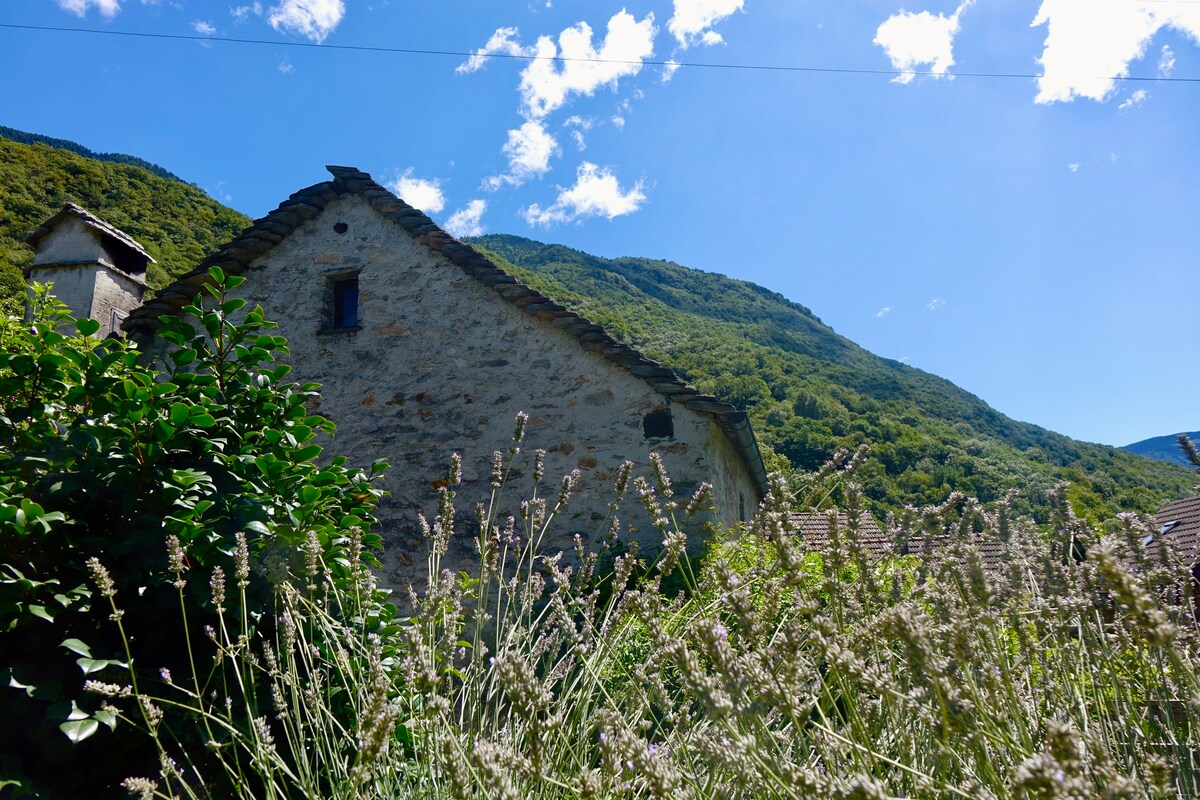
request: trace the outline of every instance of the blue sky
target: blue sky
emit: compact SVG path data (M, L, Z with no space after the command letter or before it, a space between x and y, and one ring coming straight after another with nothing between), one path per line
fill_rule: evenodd
M837 331L875 352L951 379L1011 416L1090 441L1120 444L1198 426L1197 191L1200 182L1200 84L1179 79L1200 78L1200 3L1196 0L863 0L655 0L500 3L482 0L5 0L0 23L201 37L207 42L0 28L0 124L77 141L95 150L131 153L160 164L249 215L261 216L298 188L324 179L324 163L364 168L457 233L508 232L609 256L646 255L757 282L808 306ZM878 74L703 68L694 63L876 70ZM500 54L502 58L353 51L298 44ZM568 56L571 61L529 60L527 56ZM1122 75L1171 81L1112 81Z

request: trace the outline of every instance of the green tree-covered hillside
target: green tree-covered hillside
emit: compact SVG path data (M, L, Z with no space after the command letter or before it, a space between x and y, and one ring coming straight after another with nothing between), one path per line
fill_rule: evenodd
M1164 500L1188 494L1196 479L1188 470L1104 446L1079 442L1036 426L1012 420L948 381L896 361L880 358L835 333L808 309L760 286L664 261L641 258L605 259L564 247L506 235L488 235L472 242L510 264L524 281L605 326L613 334L673 367L696 386L750 410L759 440L802 469L814 469L837 450L871 442L873 459L858 473L877 511L941 501L954 489L990 501L1017 487L1035 499L1063 478L1074 484L1069 494L1078 513L1100 518L1124 510L1155 511Z
M138 240L158 263L150 265L148 279L152 286L161 286L171 277L194 267L204 256L232 238L251 222L248 217L215 201L198 188L181 181L155 175L139 166L90 159L70 150L39 144L25 144L0 136L0 291L9 290L17 271L30 264L34 251L23 243L23 237L56 212L65 201L73 201L111 222Z

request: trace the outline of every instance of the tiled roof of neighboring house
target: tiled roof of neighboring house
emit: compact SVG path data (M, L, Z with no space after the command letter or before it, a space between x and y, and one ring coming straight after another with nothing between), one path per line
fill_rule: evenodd
M919 535L912 536L899 547L895 536L881 528L873 517L865 513L859 519L858 540L869 558L878 559L890 555L921 555L928 547L931 552L941 552L953 546L958 540L944 533L927 538ZM822 511L792 513L791 520L797 536L802 538L808 549L819 549L827 546L831 529L829 512ZM996 539L979 538L968 541L979 550L981 560L985 566L992 569L1000 567L1006 560L1006 546ZM849 517L843 510L836 515L843 540L847 538Z
M944 534L930 537L927 545L925 537L917 536L910 539L907 544L907 552L916 555L924 553L927 546L931 552L941 551L951 547L957 542L973 545L978 551L983 565L990 569L996 569L1003 565L1008 557L1008 549L1004 543L996 539L979 537L964 541Z
M74 203L66 202L58 212L25 237L24 242L36 248L39 242L63 221L68 216L75 217L90 227L100 232L102 236L113 240L133 253L138 261L142 262L143 270L146 263L155 263L155 259L150 256L135 239L106 221Z
M253 262L305 222L319 215L329 203L346 194L360 195L381 215L405 229L432 252L443 257L523 311L574 336L585 350L593 351L646 382L657 392L682 403L689 409L712 416L741 457L761 494L767 493L767 474L746 412L718 398L700 393L667 367L612 337L599 325L571 311L516 280L476 249L453 238L418 209L412 208L360 170L350 167L328 166L333 179L299 190L221 249L205 258L198 267L158 293L155 298L132 313L124 322L125 330L136 337L149 335L160 326L159 316L176 313L191 302L201 288L211 280L206 270L216 265L228 274L243 274Z
M1200 495L1173 502L1164 507L1154 518L1154 524L1167 542L1191 565L1200 559Z
M802 539L807 549L814 550L826 547L829 541L831 529L830 512L822 511L794 512L790 519L798 537ZM877 558L889 554L894 550L894 544L892 540L869 514L863 512L858 519L858 538L861 545L870 557ZM847 539L849 526L849 517L845 511L837 511L837 526L843 540Z

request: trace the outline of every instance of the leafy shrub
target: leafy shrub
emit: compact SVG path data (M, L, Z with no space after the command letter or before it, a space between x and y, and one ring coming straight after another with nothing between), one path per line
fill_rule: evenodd
M143 363L130 343L94 339L97 322L73 319L43 288L36 289L32 326L9 317L0 332L0 651L4 653L0 713L7 722L0 733L0 777L36 795L100 797L117 794L120 779L158 771L162 748L145 732L151 718L84 688L108 683L120 697L163 694L165 675L191 676L186 685L199 698L217 689L230 703L224 736L248 728L269 695L264 675L225 664L229 651L276 638L276 605L296 584L309 605L327 590L343 605L322 606L343 627L353 619L358 637L386 628L395 611L364 581L361 567L381 541L366 530L374 520L372 473L350 469L340 457L319 465L317 436L332 431L332 423L305 410L317 387L285 383L289 367L274 363L274 354L287 351L258 308L243 312L243 302L224 295L241 280L214 270L211 307L190 306L187 318L169 319L160 336L174 345L161 367ZM186 708L166 709L161 736L200 764L214 733ZM318 649L337 626L311 629L310 644ZM327 709L335 720L344 715L336 702ZM228 579L230 604L218 590ZM219 770L205 779L222 786ZM100 594L93 580L105 574Z

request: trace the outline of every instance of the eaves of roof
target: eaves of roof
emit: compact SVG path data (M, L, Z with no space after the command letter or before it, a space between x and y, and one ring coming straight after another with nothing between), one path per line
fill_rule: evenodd
M379 214L406 230L431 252L441 255L514 306L576 338L583 349L594 352L647 383L655 392L714 419L742 460L761 495L768 492L767 474L747 413L714 396L705 395L681 379L674 371L610 336L603 327L566 308L518 281L473 247L456 240L418 209L412 208L360 170L352 167L328 166L333 179L300 190L223 247L206 257L198 266L158 293L155 298L132 312L122 326L133 337L149 337L162 324L159 317L180 312L211 279L207 270L215 265L228 274L240 274L302 224L318 216L330 202L348 193L363 197Z

